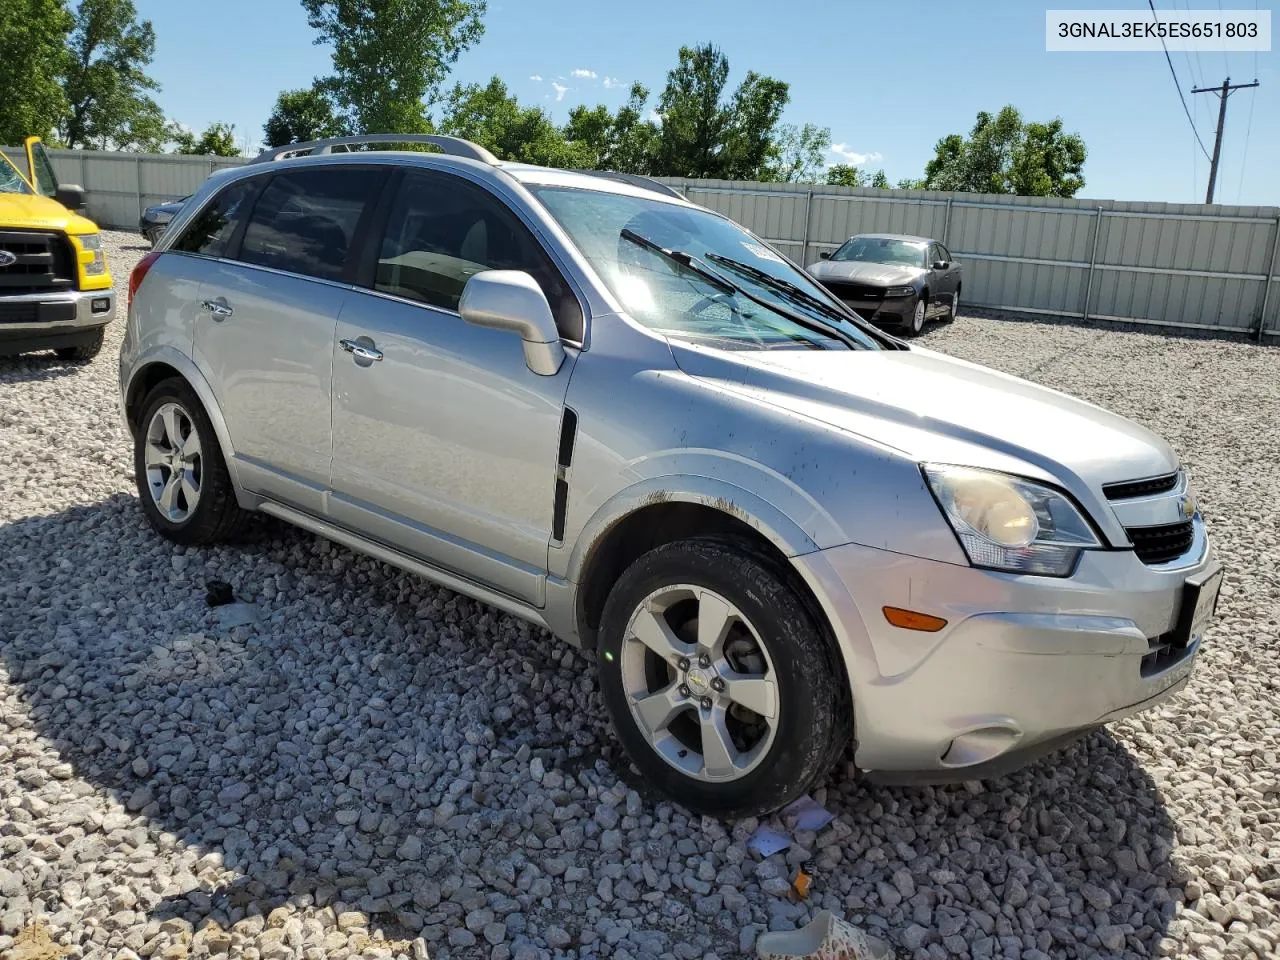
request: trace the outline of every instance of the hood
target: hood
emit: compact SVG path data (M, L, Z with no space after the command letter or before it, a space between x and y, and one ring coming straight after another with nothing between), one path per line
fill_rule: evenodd
M56 230L76 234L97 232L97 227L92 221L71 212L54 200L40 195L0 193L0 227Z
M846 280L880 286L904 285L912 283L924 273L924 269L894 264L883 264L860 261L829 261L821 261L807 270L814 277L824 280Z
M1101 484L1170 473L1179 463L1168 442L1132 421L1081 400L987 368L914 347L904 351L779 351L729 353L673 341L671 350L684 373L833 426L898 451L920 462L952 463L1007 471L1057 482L1103 510Z

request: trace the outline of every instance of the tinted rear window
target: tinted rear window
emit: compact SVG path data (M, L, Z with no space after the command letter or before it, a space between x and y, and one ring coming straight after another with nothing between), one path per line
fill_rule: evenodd
M173 244L172 249L214 257L226 256L227 246L241 221L247 212L248 203L260 184L259 179L239 180L229 185L199 212Z
M239 259L245 262L329 280L341 280L359 220L366 206L374 202L383 174L377 170L332 168L291 172L273 177L256 204L245 232Z

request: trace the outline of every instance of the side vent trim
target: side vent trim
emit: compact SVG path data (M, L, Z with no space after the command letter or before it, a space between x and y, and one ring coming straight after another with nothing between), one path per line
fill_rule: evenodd
M557 542L563 542L569 488L568 483L568 472L571 465L575 445L578 421L577 413L570 408L566 407L563 414L559 442L553 508L553 520L552 539Z

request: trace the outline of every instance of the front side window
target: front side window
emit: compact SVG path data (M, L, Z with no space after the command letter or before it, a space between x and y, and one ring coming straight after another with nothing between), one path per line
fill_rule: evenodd
M29 195L33 193L31 188L13 165L4 154L0 152L0 194L16 194Z
M543 205L562 226L632 318L660 334L726 349L879 349L875 338L855 324L823 289L738 225L716 214L653 198L568 187L530 186ZM696 270L677 262L686 254L696 260Z
M830 258L834 261L855 261L916 267L920 267L925 259L926 245L920 242L890 238L867 236L856 236L845 242Z
M193 218L172 245L174 250L218 258L225 256L229 242L247 212L248 202L257 190L258 181L253 179L238 180L227 186Z
M374 284L377 290L456 312L465 283L478 272L495 269L520 270L530 273L545 293L562 337L579 342L583 334L583 315L577 299L530 233L496 197L455 177L423 173L408 176L399 189L381 245Z
M272 178L255 205L245 233L239 259L248 263L333 281L342 280L353 238L365 205L375 201L383 174L373 169L326 167L282 173Z

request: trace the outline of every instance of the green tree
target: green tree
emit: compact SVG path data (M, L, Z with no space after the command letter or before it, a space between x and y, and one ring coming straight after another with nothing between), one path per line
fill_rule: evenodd
M650 172L659 135L657 126L644 118L649 92L643 85L636 83L631 86L628 102L613 113L603 104L592 108L581 105L574 107L562 132L566 141L584 150L589 158L587 168L641 174Z
M426 106L438 97L439 88L459 54L482 36L486 0L301 0L311 27L320 33L314 42L332 47L334 73L319 84L335 103L347 106L351 128L360 133L416 133L430 130Z
M880 189L893 189L884 170L878 170L871 174L859 167L847 164L836 164L827 169L825 176L825 183L833 185L860 187L870 187Z
M1087 154L1083 139L1077 134L1064 132L1061 118L1045 123L1025 123L1017 110L1009 104L995 115L980 111L968 138L953 133L937 142L934 157L926 165L925 182L928 189L968 192L1073 197L1085 185L1081 173Z
M723 99L729 74L729 61L719 49L710 44L695 48L681 47L677 65L668 74L667 82L658 102L661 128L652 172L659 175L740 179L758 179L764 176L772 151L775 128L790 96L786 83L750 71L728 100Z
M133 0L81 0L76 10L74 27L67 42L68 54L63 86L68 107L58 123L59 138L69 148L100 148L156 150L165 139L165 120L162 109L148 93L160 89L144 70L154 57L155 37L151 21L139 21Z
M814 182L823 169L827 152L831 144L831 130L807 122L802 128L789 123L779 126L773 144L773 155L765 174L765 179L786 182Z
M926 179L904 178L898 181L896 185L896 189L905 190L920 190L927 189Z
M318 83L309 88L280 92L272 113L264 125L265 146L273 147L347 135L350 129L345 119L336 113L332 101Z
M48 136L65 110L67 99L57 79L64 73L67 55L65 40L73 24L73 17L66 9L64 0L1 0L0 5L0 143L17 144L30 135Z
M241 152L236 140L234 125L215 121L198 137L191 130L174 126L170 128L169 138L175 145L175 153L191 155L211 155L227 157L241 156Z
M495 76L486 84L455 85L444 99L440 128L443 133L462 137L483 146L501 159L564 168L580 168L590 166L592 156L584 145L568 143L561 131L540 107L522 107L501 80Z

